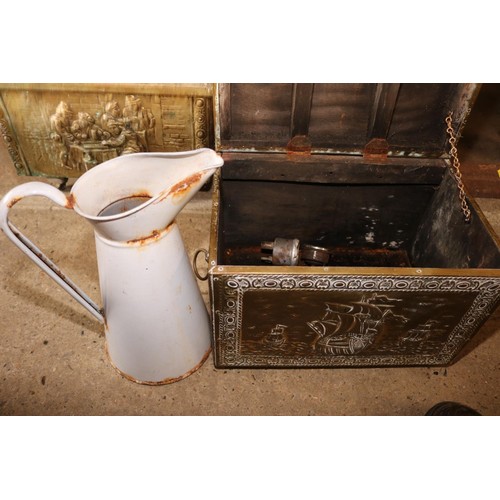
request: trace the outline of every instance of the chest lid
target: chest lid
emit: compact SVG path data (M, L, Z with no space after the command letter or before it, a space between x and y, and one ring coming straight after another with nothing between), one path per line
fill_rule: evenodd
M249 83L218 84L216 94L216 150L223 152L244 152L311 153L424 157L425 158L445 157L447 139L445 117L452 111L455 131L462 128L480 86L475 84L386 83L382 84L278 83L265 84Z

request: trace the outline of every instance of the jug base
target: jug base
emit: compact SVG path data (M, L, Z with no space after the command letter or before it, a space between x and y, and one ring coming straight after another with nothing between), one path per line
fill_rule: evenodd
M119 369L114 363L111 358L108 351L108 346L106 342L105 350L106 356L108 360L112 367L122 376L128 380L142 385L157 386L171 384L182 380L188 377L198 370L205 362L208 358L212 350L211 346L203 356L199 363L191 369L185 373L177 377L172 378L168 378L158 381L147 381L139 380L128 374Z

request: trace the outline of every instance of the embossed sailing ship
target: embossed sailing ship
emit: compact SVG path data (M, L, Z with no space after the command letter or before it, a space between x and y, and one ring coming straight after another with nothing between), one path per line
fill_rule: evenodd
M387 303L397 300L375 294L371 297L363 296L359 301L348 304L336 303L325 303L326 309L325 314L321 320L314 320L306 324L318 335L312 346L324 354L337 355L352 355L361 352L373 343L384 322L389 318L405 323L409 320L404 316L394 314L392 310L393 304Z
M285 344L287 340L286 331L287 325L277 324L274 328L264 336L263 340L264 344L267 344L268 346L277 347L281 346Z
M437 325L439 325L439 321L430 319L424 323L414 328L410 329L406 335L402 337L400 343L411 342L422 342L426 340L430 337L432 333L437 334L445 332L446 330L442 328L436 328Z

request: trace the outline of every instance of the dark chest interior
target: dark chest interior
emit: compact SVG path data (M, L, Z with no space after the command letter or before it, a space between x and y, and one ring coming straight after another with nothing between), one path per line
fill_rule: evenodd
M218 262L225 265L262 265L261 242L277 238L298 239L301 243L328 249L331 255L328 266L467 268L498 268L500 255L497 244L471 199L472 219L466 224L461 210L456 181L450 173L445 118L453 110L456 130L461 127L472 98L472 86L451 84L358 84L354 85L334 84L231 84L219 88L220 148L225 161L220 180L220 202Z

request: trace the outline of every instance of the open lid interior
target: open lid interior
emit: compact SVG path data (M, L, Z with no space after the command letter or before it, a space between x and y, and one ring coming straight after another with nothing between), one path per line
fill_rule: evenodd
M445 119L451 110L454 130L461 130L480 86L476 84L431 84L427 83L377 84L284 83L256 84L257 83L218 84L216 95L216 147L219 151L246 152L286 152L367 155L408 156L430 158L447 157L447 139Z

